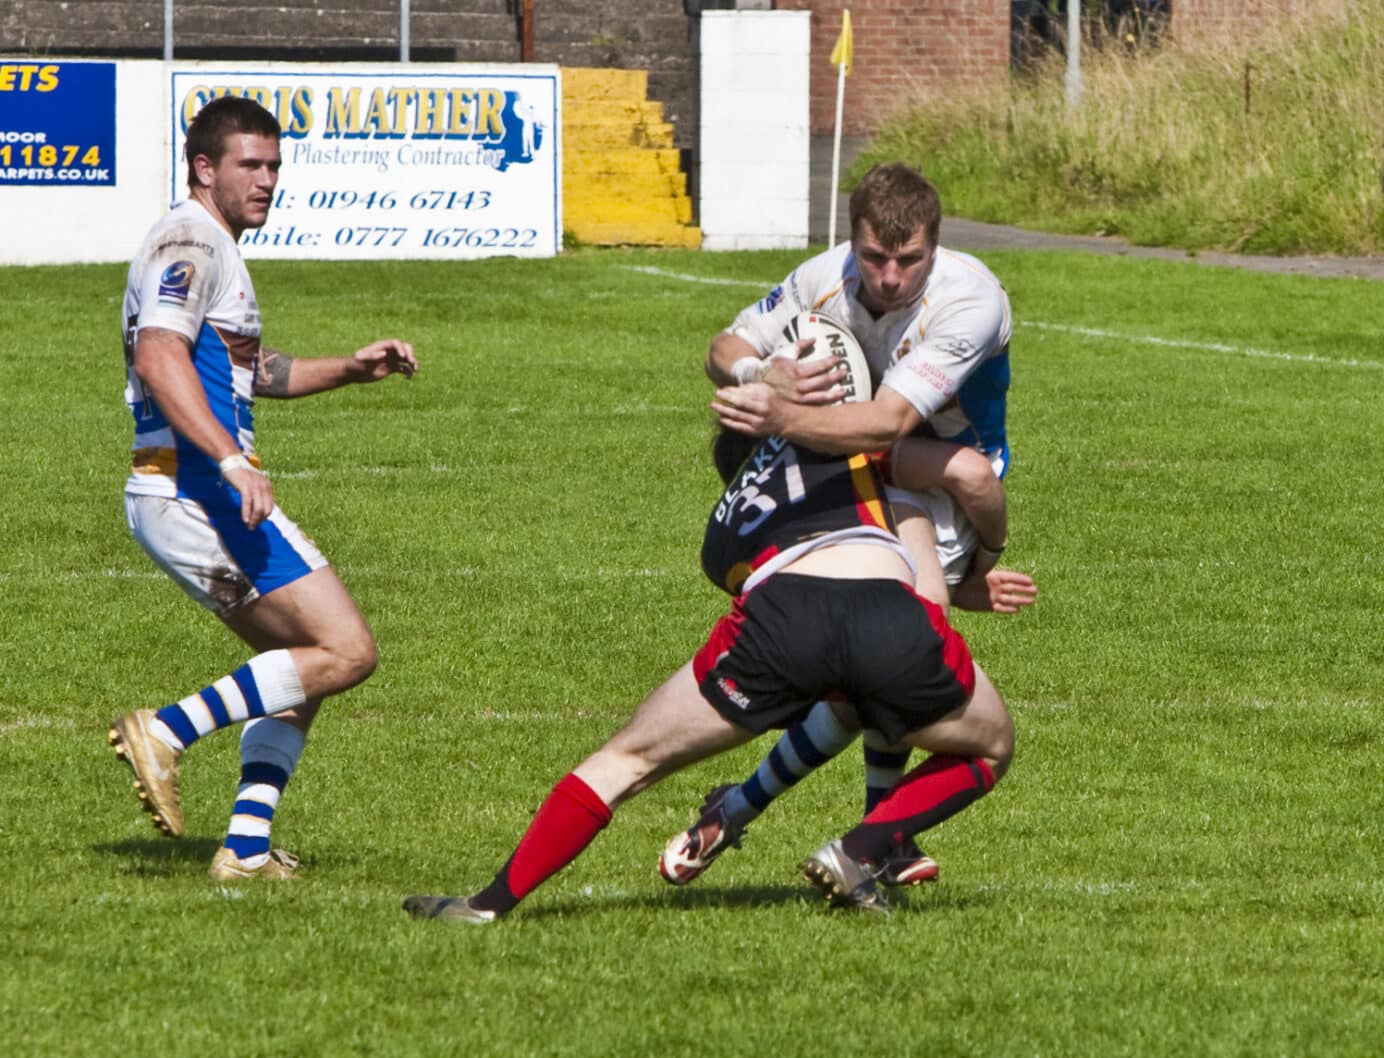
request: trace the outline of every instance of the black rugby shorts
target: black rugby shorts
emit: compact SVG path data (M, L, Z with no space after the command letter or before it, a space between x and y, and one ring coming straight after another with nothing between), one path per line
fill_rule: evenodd
M780 573L734 601L732 612L719 620L694 660L694 673L704 698L730 722L756 733L793 724L823 698L845 699L855 707L863 727L879 730L892 740L928 725L967 701L974 687L974 667L964 639L948 624L941 610L895 579L849 580Z

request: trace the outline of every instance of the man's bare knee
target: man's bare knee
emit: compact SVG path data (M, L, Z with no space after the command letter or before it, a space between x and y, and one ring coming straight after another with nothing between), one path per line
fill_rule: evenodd
M367 630L356 634L333 639L293 651L305 692L309 697L325 697L343 692L361 683L373 673L378 663L378 652L373 638Z
M345 643L332 649L338 663L339 678L343 689L357 685L373 674L378 664L378 649L373 637L368 632L351 638Z
M990 747L984 756L991 768L997 782L1006 773L1013 758L1015 743L1015 735L1013 723L1006 714L1007 723L1001 731L997 731Z

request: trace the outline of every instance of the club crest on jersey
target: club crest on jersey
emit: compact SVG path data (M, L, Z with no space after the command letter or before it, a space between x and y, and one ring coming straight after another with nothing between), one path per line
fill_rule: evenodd
M784 292L784 287L780 284L772 289L759 303L756 308L756 311L761 314L766 314L773 311L783 298Z
M160 276L158 294L160 300L186 302L195 269L191 261L178 261L168 266Z

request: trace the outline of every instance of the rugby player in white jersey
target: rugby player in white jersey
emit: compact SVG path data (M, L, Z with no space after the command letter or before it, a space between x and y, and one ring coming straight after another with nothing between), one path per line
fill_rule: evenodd
M1010 463L1005 419L1011 318L1007 295L997 278L976 258L937 246L942 208L935 188L914 169L895 163L868 172L850 198L851 239L803 263L710 343L705 370L718 387L713 405L724 427L753 436L777 435L825 453L892 451L900 478L925 487L907 490L889 484L900 533L919 568L917 591L944 608L949 601L968 609L1013 612L1034 602L1037 587L1025 573L994 568L1008 538L1002 479ZM778 796L849 744L857 734L823 703L799 725L793 725L745 783L712 788L693 827L671 839L660 860L660 871L672 884L685 884L701 874L725 848L738 846L742 830ZM835 404L840 373L823 360L805 364L781 355L784 329L799 312L820 311L849 328L869 361L874 398L868 402ZM902 776L909 750L867 730L865 740L867 814ZM887 884L910 885L938 877L937 862L907 841L886 860L880 880Z
M882 913L890 908L874 882L899 834L910 836L943 822L988 792L1007 769L1014 748L1013 725L1002 700L942 611L914 590L916 569L898 536L877 463L865 455L820 455L780 438L762 440L732 479L708 518L700 559L707 577L734 597L731 612L719 620L697 654L647 697L624 727L552 788L507 861L486 887L468 897L410 895L402 906L416 917L485 923L510 913L524 897L583 852L622 803L681 768L803 718L825 695L842 698L863 724L931 754L851 830L808 855L802 871L833 905Z
M373 635L348 591L313 544L275 504L273 485L255 452L254 398L292 398L417 370L412 345L394 338L377 341L346 357L296 359L261 345L260 307L237 245L242 232L265 224L281 165L279 124L268 111L246 98L222 97L209 102L188 125L186 147L190 195L153 226L130 266L124 304L127 401L134 419L133 466L125 488L126 519L137 542L176 583L256 652L242 667L161 710L138 709L115 719L109 742L133 770L135 791L159 830L173 838L185 832L178 787L180 758L199 737L242 723L240 779L227 835L208 871L216 880L294 878L297 858L270 846L270 828L277 803L300 758L308 730L323 699L360 683L372 673L378 660Z

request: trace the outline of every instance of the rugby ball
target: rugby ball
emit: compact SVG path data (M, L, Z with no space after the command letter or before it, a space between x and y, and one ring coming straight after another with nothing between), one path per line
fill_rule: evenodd
M863 349L851 331L831 317L817 311L805 311L791 320L782 332L787 343L795 343L808 338L816 340L811 349L798 355L801 361L813 361L830 357L846 370L846 377L839 383L845 395L836 403L869 401L872 396L872 385L868 364Z

